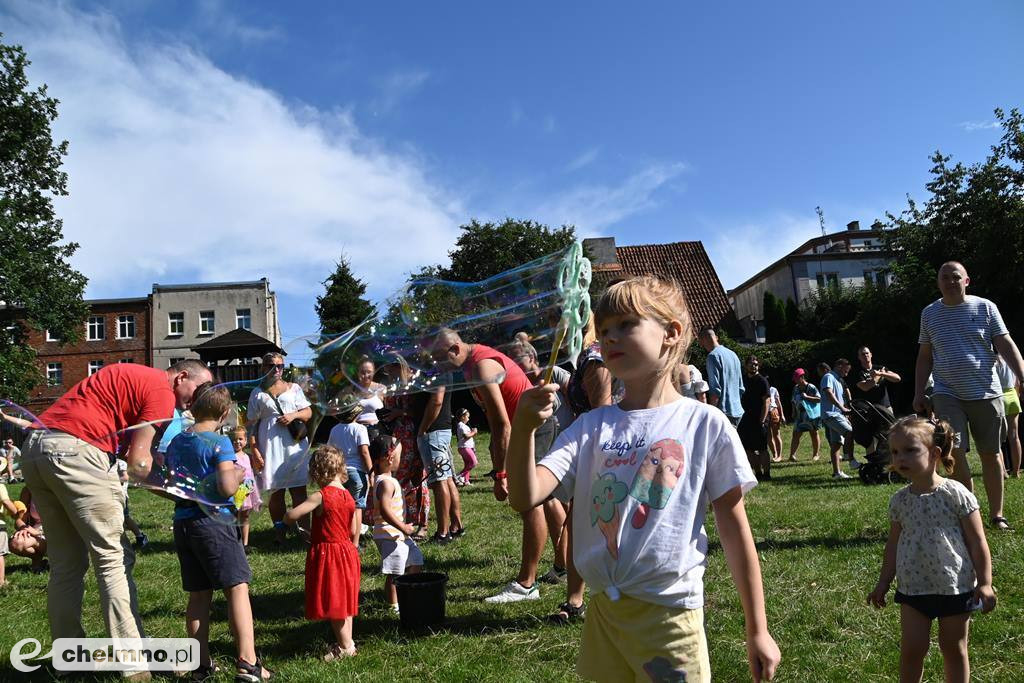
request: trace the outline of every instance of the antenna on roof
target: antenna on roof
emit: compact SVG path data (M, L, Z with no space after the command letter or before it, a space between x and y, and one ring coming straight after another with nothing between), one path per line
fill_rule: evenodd
M827 234L823 212L820 206L816 206L815 210L818 217L821 230L823 238L827 236ZM826 250L831 249L832 245L831 240L827 240L825 248Z

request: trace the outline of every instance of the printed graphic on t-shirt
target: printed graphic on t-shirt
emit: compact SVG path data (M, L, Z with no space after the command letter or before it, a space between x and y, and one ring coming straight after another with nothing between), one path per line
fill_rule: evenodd
M651 509L664 509L667 505L678 480L682 476L684 464L684 452L682 443L674 439L662 439L651 445L636 474L629 494L640 503L632 516L631 524L634 529L641 529L647 521Z
M628 490L627 486L616 478L615 473L607 472L597 478L592 487L592 495L591 526L597 526L605 538L608 551L613 558L618 559L618 534L621 520L618 506L626 498Z
M639 503L630 518L630 526L638 531L645 526L652 510L661 510L667 508L677 482L683 475L685 458L683 444L677 439L667 438L656 441L648 447L644 436L632 440L609 440L601 445L601 450L610 453L604 460L604 467L611 468L599 474L592 486L591 526L597 526L605 538L608 551L613 558L618 559L618 540L621 524L620 505L626 501L627 495ZM617 477L623 466L636 466L631 485L627 485ZM646 446L646 453L641 456L642 451Z

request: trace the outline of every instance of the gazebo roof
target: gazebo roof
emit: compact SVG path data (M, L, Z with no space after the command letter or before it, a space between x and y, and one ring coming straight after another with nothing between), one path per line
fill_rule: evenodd
M190 349L199 354L203 362L257 357L270 352L286 355L283 349L272 342L250 331L239 328L213 338Z

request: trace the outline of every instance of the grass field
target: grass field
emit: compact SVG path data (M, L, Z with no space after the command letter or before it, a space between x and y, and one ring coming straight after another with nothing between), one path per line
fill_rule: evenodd
M564 598L563 587L542 587L542 600L495 607L481 601L515 576L519 554L519 518L504 504L496 503L486 482L462 490L467 536L448 546L423 545L428 569L448 572L448 620L445 627L424 635L405 634L380 600L383 581L376 572L379 558L372 544L364 553L362 586L368 600L354 625L359 656L340 663L322 663L329 636L327 624L306 622L302 613L304 548L296 541L284 550L273 550L268 516L257 517L252 542L252 595L258 648L284 681L312 681L338 677L354 681L420 680L441 681L575 681L574 660L582 627L560 627L545 620ZM876 581L887 527L887 504L895 486L865 487L856 480L834 484L825 462L811 463L805 447L801 463L775 466L773 481L757 486L746 501L763 568L769 624L783 655L778 681L895 681L898 653L898 607L877 611L865 606L865 597ZM1024 679L1024 532L989 532L999 604L995 612L974 619L970 645L975 681L1019 681ZM171 539L169 502L141 491L132 491L132 513L152 538L150 548L140 555L135 574L144 622L150 637L183 637L184 599ZM712 545L706 577L706 624L715 679L721 681L748 681L740 605L709 518L708 531ZM0 628L0 680L51 680L43 669L30 676L12 670L7 657L14 642L25 637L41 638L47 651L46 577L28 573L28 561L8 555L8 585L0 591L4 620ZM222 667L232 672L233 651L222 598L216 601L211 645ZM1008 480L1006 509L1009 519L1024 529L1024 480ZM90 636L103 636L94 577L88 576L84 620ZM934 642L926 664L925 680L941 680L941 660ZM485 435L478 443L481 473L489 470ZM985 511L984 488L976 475L977 490ZM551 566L548 548L541 572Z

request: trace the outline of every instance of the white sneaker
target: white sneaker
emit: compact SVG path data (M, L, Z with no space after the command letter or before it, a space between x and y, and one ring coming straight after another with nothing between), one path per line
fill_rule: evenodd
M400 608L398 603L395 603L390 605L390 610L393 614L398 615L400 614Z
M852 457L849 462L849 468L852 470L857 470L861 467L861 463L857 460Z
M525 600L535 600L539 599L539 590L536 583L529 588L525 588L516 581L512 581L502 591L495 595L485 598L484 602L496 604L522 601Z
M840 471L838 471L833 475L833 479L851 479L852 477L844 472Z

